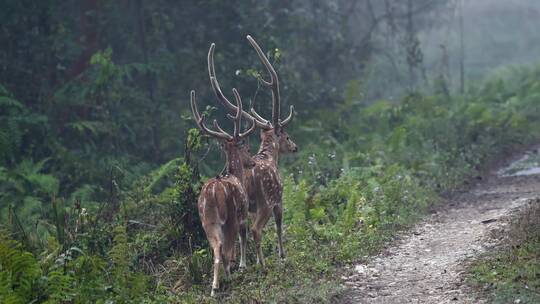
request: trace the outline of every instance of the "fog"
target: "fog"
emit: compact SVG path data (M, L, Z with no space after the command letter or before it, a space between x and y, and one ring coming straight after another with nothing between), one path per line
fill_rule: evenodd
M470 79L480 79L492 70L509 65L524 65L536 63L540 60L540 36L538 30L540 26L540 1L528 0L470 0L463 2L465 72L466 77ZM434 69L441 60L441 45L447 46L448 50L453 80L457 80L459 55L459 8L455 8L446 23L438 28L428 29L422 33L422 43L425 48L426 64Z
M465 87L474 85L499 69L538 63L540 59L540 36L538 32L540 25L540 1L524 0L470 0L468 1L447 1L434 10L427 13L417 15L419 48L422 60L418 67L416 89L433 90L435 85L434 80L443 75L450 89L458 91L460 84L460 62L463 58ZM363 71L368 84L366 88L368 99L372 100L381 98L395 100L410 90L410 75L407 70L407 64L403 44L393 42L384 44L383 51L376 53L369 69ZM463 56L461 52L460 13L463 12ZM378 86L382 82L391 86Z

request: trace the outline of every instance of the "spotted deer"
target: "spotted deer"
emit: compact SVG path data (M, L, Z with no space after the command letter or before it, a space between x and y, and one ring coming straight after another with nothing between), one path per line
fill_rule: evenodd
M297 152L298 148L285 131L286 125L291 121L294 111L293 105L290 109L290 113L284 120L280 120L280 97L278 76L275 70L262 50L253 38L248 35L247 39L255 50L270 76L270 81L261 79L262 83L271 89L272 105L272 121L265 119L252 108L250 112L242 111L242 115L246 118L253 121L257 127L261 129L261 142L258 152L252 156L255 166L246 173L247 177L245 186L249 197L249 212L252 223L251 231L256 244L257 258L257 263L264 266L264 259L261 247L262 230L273 213L275 219L278 241L278 253L281 258L285 257L282 238L282 216L283 212L282 201L283 186L278 167L278 158L281 153ZM213 56L216 45L212 43L208 53L208 71L213 90L219 102L230 112L237 112L240 108L230 102L222 92L216 77Z
M254 163L249 152L249 146L245 138L254 131L256 126L254 122L247 131L241 133L242 105L241 100L237 90L233 89L238 109L235 116L227 114L228 118L234 120L234 132L232 136L223 130L214 119L213 125L215 130L212 130L205 125L205 117L200 115L197 109L195 91L191 91L191 107L196 123L202 132L217 139L226 155L226 172L222 175L208 180L202 187L198 201L198 212L205 232L213 252L214 261L213 270L213 278L211 295L213 296L219 287L219 277L220 265L223 264L226 276L230 276L230 263L235 255L235 239L239 235L240 245L240 268L246 268L247 219L248 197L243 185L246 178L245 172L253 167Z

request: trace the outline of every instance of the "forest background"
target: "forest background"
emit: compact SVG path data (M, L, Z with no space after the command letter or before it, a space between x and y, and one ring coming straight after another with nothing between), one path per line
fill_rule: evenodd
M0 6L0 265L0 300L7 302L96 303L214 301L207 298L211 256L196 213L196 198L202 181L221 172L223 158L216 144L197 132L189 109L188 92L195 88L206 113L220 120L224 116L211 93L205 58L211 42L216 42L216 69L225 93L236 86L247 105L253 104L259 113L269 114L269 92L259 85L265 72L244 36L251 34L267 52L280 77L283 110L294 104L297 113L288 130L301 152L280 158L285 184L286 265L275 259L275 238L271 224L265 234L265 252L271 259L267 270L254 267L253 247L249 250L251 271L234 275L221 296L228 301L324 301L340 292L333 274L338 267L374 252L396 232L420 218L438 198L477 174L496 154L539 140L539 70L533 67L540 52L540 2L509 0L455 1L448 0L218 1L144 1L140 0L28 1L3 0Z

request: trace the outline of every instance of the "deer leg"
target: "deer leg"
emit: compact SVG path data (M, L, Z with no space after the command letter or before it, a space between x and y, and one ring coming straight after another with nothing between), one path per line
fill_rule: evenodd
M286 258L285 257L282 240L282 213L283 213L281 205L275 205L273 209L273 214L275 219L276 229L278 240L278 249L279 257L282 259Z
M246 255L247 235L247 224L245 220L240 223L239 235L240 249L240 261L239 268L241 269L245 269L246 267L246 258L245 253Z
M261 247L261 239L262 235L261 231L260 231L253 227L252 232L256 247L256 251L257 259L256 263L262 265L263 267L265 266L264 259Z
M232 250L231 261L231 263L236 263L236 253L237 255L236 243L235 243Z
M231 274L230 269L230 264L231 266L230 259L227 257L226 256L223 260L223 261L225 276L227 279L229 278Z
M262 231L268 220L270 216L270 208L260 208L257 212L256 217L251 230L252 230L253 237L256 245L257 257L257 264L261 264L264 268L265 264L263 254L261 246L262 235Z
M213 275L213 280L212 287L211 296L214 296L216 291L219 289L219 277L220 265L222 261L223 257L222 250L222 246L220 242L218 241L214 241L212 245L213 249L214 256Z
M225 229L224 242L223 247L222 245L223 264L226 278L229 278L231 273L230 269L232 260L236 261L235 260L236 248L236 237L238 234L238 228L235 223L230 223L231 225Z

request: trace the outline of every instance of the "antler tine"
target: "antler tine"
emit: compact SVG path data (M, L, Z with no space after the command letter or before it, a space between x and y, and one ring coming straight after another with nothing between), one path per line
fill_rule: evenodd
M259 120L264 121L265 124L271 128L272 127L271 123L267 120L263 118L256 112L254 108L251 108L250 111L255 118Z
M222 129L219 125L217 120L215 118L213 121L213 125L215 129L216 129L220 132L226 133L228 134L227 132Z
M215 95L218 100L228 111L236 113L238 108L228 100L222 92L218 81L215 73L215 69L213 56L216 44L212 43L209 50L207 58L208 69L211 85ZM248 113L244 111L242 111L243 116L250 120L253 120L255 124L259 127L265 129L269 128L266 122L266 120L260 121L256 119Z
M280 127L284 127L292 120L294 113L294 107L292 104L290 107L290 112L286 119L285 119L282 121L280 121Z
M190 91L190 100L192 112L194 116L196 123L201 130L205 133L212 136L220 139L231 140L232 136L227 133L220 128L216 128L220 131L218 132L214 131L208 128L204 123L204 118L205 120L204 114L201 116L198 111L196 104L195 90Z
M215 77L215 68L213 58L213 56L215 48L215 43L211 43L211 45L207 56L207 60L208 70L210 78Z
M235 118L234 116L234 136L238 139L240 134L241 128L242 106L242 103L241 98L238 92L234 87L232 90L234 95L237 106L237 113Z
M256 126L256 125L253 118L248 118L248 119L251 123L251 125L246 131L242 133L240 132L241 128L242 108L242 103L241 98L237 90L233 88L233 94L234 94L237 105L237 115L233 116L229 114L227 114L228 118L234 121L235 125L235 135L233 136L239 136L236 138L243 138L249 135L255 130Z
M271 78L270 82L263 79L261 79L265 85L269 86L272 86L277 79L278 78L274 68L273 67L260 47L254 39L249 35L245 36L256 51L260 59L267 69L271 77Z
M231 111L236 111L236 107L228 100L222 92L219 83L216 78L214 61L213 57L215 48L215 43L211 43L207 57L207 62L209 75L212 88L217 98L225 107Z
M255 40L249 35L245 36L256 51L260 59L266 68L269 74L270 74L271 80L267 81L261 78L261 81L267 86L271 87L272 97L272 122L276 132L278 131L280 115L280 103L279 82L277 74L275 70L262 50Z
M240 134L240 138L243 138L249 136L256 128L256 124L254 119L251 120L251 125L245 132Z

